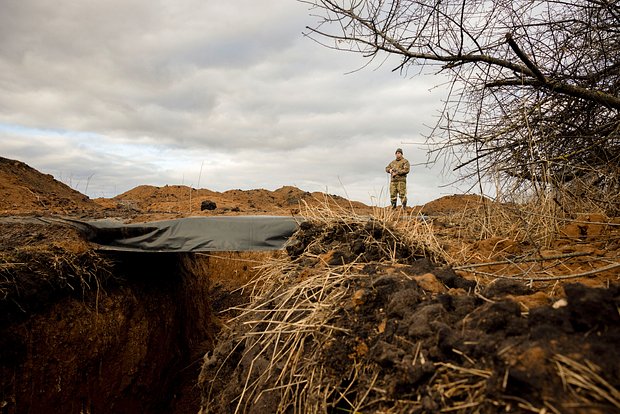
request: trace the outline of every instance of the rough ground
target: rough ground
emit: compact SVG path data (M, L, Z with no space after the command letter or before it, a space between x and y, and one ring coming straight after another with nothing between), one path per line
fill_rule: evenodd
M371 221L362 226L335 221L332 225L305 223L296 236L297 242L288 249L292 261L262 283L273 284L256 297L227 335L205 359L200 381L203 388L203 412L383 412L399 413L472 412L481 413L514 412L607 413L620 411L620 363L616 350L620 334L620 291L617 273L608 276L609 287L592 288L572 280L557 286L553 295L544 286L536 288L524 281L499 278L485 285L460 276L444 264L419 257L423 254L399 243L397 230ZM331 310L316 308L317 298ZM333 274L341 276L334 283ZM365 239L364 247L356 242Z
M93 200L18 161L0 158L0 403L0 413L35 412L43 407L61 412L108 412L112 409L182 413L196 412L201 408L207 412L233 412L239 402L251 412L272 412L286 400L265 389L285 389L286 381L263 377L240 399L257 367L269 367L274 358L263 359L264 353L278 350L278 344L257 355L248 343L265 324L236 324L264 317L252 310L279 293L320 281L327 283L326 275L344 275L324 293L339 295L330 308L329 319L299 345L299 376L310 368L321 371L323 381L314 394L297 384L294 394L311 406L331 412L417 412L585 412L618 412L620 379L618 293L620 238L620 219L586 211L554 226L552 242L539 246L524 237L506 237L463 222L482 202L478 196L450 195L390 219L395 228L345 220L352 210L360 216L385 215L385 211L328 195L287 187L274 191L262 190L216 192L182 186L141 186L113 198ZM329 204L346 217L333 226L305 224L286 255L221 254L216 257L169 258L117 257L103 256L72 229L53 221L54 217L100 218L111 217L134 222L198 215L249 214L299 215L305 207L322 208ZM398 226L416 219L418 211L424 213L435 242L415 247ZM277 259L278 284L255 272L267 259ZM245 313L227 308L246 304L252 290L246 286L258 277L251 306ZM200 210L203 201L216 202L216 210ZM306 318L313 315L295 311L284 318ZM202 397L196 384L205 352L201 378ZM284 361L273 372L288 372ZM316 297L308 294L306 299L315 307ZM303 294L321 290L313 286Z

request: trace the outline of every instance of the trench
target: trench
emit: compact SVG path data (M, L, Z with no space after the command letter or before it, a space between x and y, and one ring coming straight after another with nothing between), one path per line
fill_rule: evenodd
M277 252L226 252L215 255L167 253L105 253L113 275L104 282L90 283L90 289L59 295L38 295L31 311L18 317L4 318L0 330L0 414L53 412L58 413L197 413L200 407L200 392L196 382L205 352L213 349L217 335L228 315L221 312L246 300L240 287L255 275L254 265L269 256Z

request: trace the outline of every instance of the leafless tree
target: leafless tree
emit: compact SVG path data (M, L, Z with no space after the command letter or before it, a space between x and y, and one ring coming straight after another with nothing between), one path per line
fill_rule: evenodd
M310 5L311 13L317 17L316 25L307 28L307 35L327 47L360 53L369 59L383 59L385 54L400 56L399 65L393 69L406 73L428 67L450 78L448 95L437 126L430 134L442 144L434 150L436 154L452 154L455 169L481 180L490 174L500 173L509 182L538 188L561 187L577 191L575 183L588 183L583 188L597 189L587 194L606 209L618 209L620 186L620 5L617 0L299 0ZM467 158L458 158L460 154L469 154Z

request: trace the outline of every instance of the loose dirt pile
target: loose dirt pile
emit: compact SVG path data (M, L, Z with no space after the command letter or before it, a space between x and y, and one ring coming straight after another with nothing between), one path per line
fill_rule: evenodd
M50 175L43 174L20 161L12 160L0 157L0 215L54 214L67 215L85 214L94 215L101 208L86 196L56 180Z
M241 313L213 353L207 355L200 380L203 391L202 412L230 413L235 412L261 413L356 412L430 413L441 412L573 412L606 413L620 410L620 366L615 349L620 337L620 290L616 284L608 289L593 289L580 284L565 284L553 305L538 306L525 311L519 302L535 303L541 293L519 281L499 280L486 286L462 278L447 266L421 258L424 249L397 247L411 245L398 229L378 225L371 220L365 224L338 221L331 223L305 223L289 251L292 260L275 263L255 285L255 299ZM359 239L367 246L384 246L369 256L355 250Z
M110 199L96 199L95 202L107 209L109 213L129 215L132 221L147 221L192 216L235 215L298 215L301 206L308 206L329 205L334 208L354 210L361 214L368 214L372 209L359 202L349 201L341 197L317 192L312 193L303 191L295 187L286 186L273 191L263 189L245 190L231 190L220 193L205 189L196 189L181 185L157 187L142 185ZM209 203L213 209L202 209L203 203Z
M350 201L336 195L331 195L319 192L307 192L291 186L285 186L273 191L263 189L243 190L229 190L221 193L205 189L197 189L182 185L168 185L161 187L142 185L112 198L99 198L92 200L48 174L43 174L20 161L0 157L0 216L29 215L40 216L44 215L69 216L93 219L107 217L112 217L134 222L159 220L192 216L219 215L294 215L299 213L300 206L311 206L326 205L347 210L354 210L361 214L366 214L372 211L370 207L355 201ZM213 210L201 210L201 204L206 201L214 202L217 207Z

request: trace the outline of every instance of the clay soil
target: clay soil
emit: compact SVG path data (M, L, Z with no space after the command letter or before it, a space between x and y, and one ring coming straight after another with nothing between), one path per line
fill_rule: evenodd
M326 412L583 412L599 413L620 412L620 363L616 346L620 340L619 292L620 219L586 211L563 217L545 237L528 233L529 222L514 222L515 231L503 233L484 225L471 224L472 212L495 208L489 200L469 195L448 196L404 212L393 212L321 193L310 193L294 187L218 192L181 186L141 186L113 198L93 200L21 162L0 158L0 387L0 413L37 412L235 412L305 412L303 406ZM342 218L334 222L308 219L286 252L158 256L104 254L77 231L57 218L95 219L112 218L130 223L193 216L242 215L292 215L306 218L308 211L327 209ZM291 287L337 272L345 278L332 290L340 295L327 325L311 334L300 349L300 361L310 359L323 375L319 388L329 392L309 396L300 407L271 390L285 389L284 375L262 376L251 390L246 386L256 378L256 366L269 367L270 343L258 355L247 342L259 332L247 319L261 320L252 310ZM421 223L433 236L431 241L412 244L410 222ZM264 275L264 268L281 271L277 285ZM284 362L272 367L278 375L292 368ZM299 364L300 383L310 365ZM200 209L204 202L215 203L215 210ZM300 399L309 392L299 386L297 393Z

